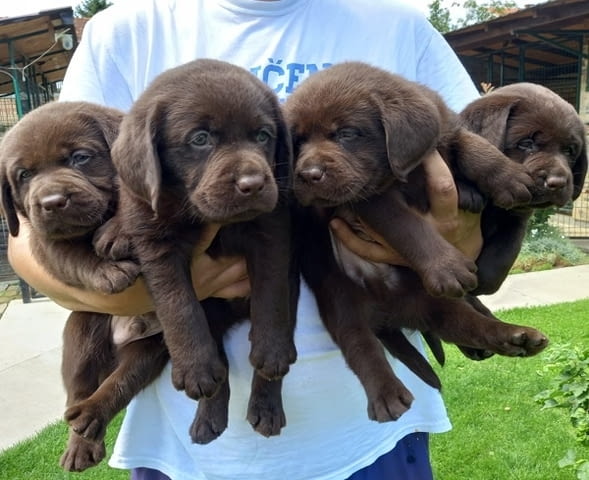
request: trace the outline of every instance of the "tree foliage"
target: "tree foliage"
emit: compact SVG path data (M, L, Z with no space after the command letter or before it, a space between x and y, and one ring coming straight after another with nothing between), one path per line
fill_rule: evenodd
M429 10L429 14L428 18L430 22L438 31L442 33L446 33L453 30L457 28L456 25L451 24L451 17L450 10L447 8L442 6L441 0L433 0L433 2L428 5Z
M80 4L75 7L74 11L75 17L85 18L89 18L101 11L112 5L112 3L107 0L83 0Z
M461 28L494 19L512 12L517 6L513 0L493 0L480 2L476 0L465 0L461 3L455 1L451 3L450 7L462 10L464 15L453 22L452 19L452 13L450 9L443 4L443 0L434 0L428 5L429 11L429 20L436 29L442 33L446 33Z

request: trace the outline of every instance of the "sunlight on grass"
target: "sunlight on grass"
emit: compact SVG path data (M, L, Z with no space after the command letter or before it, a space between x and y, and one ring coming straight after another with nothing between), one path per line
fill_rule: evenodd
M5 480L73 480L77 479L84 480L129 480L129 471L112 469L107 465L107 461L103 460L98 466L81 473L67 473L59 465L59 461L67 442L67 427L64 421L59 421L45 428L36 436L0 453L0 479ZM122 413L111 424L106 435L107 457L111 454L113 445L122 420Z
M446 346L447 359L446 366L437 370L443 383L443 393L454 429L446 434L432 436L432 461L437 480L487 480L491 479L512 480L567 480L575 478L571 470L559 468L558 461L565 456L568 449L573 448L583 457L589 458L589 447L582 447L575 442L574 431L567 412L560 409L541 410L541 405L534 401L534 396L548 387L550 380L542 370L545 355L541 353L532 358L510 358L495 356L479 363L466 358L454 346ZM589 300L546 307L520 308L498 313L502 320L538 328L550 338L551 344L570 343L586 344L589 340L587 325Z

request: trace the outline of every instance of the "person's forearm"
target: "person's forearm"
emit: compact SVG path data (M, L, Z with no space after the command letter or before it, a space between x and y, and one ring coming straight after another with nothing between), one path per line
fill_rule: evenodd
M28 230L23 228L19 237L10 237L8 244L8 259L15 273L37 291L46 295L60 305L69 310L92 311L122 315L135 315L145 313L153 309L153 305L144 283L141 278L131 287L118 294L108 295L67 285L61 282L46 271L35 259L30 249L27 234Z
M89 290L68 286L51 275L35 259L30 248L28 237L30 230L27 222L21 219L21 225L19 237L9 237L8 248L8 259L17 275L38 291L46 295L60 305L70 310L91 311L121 315L138 315L154 310L154 305L142 277L139 277L136 283L121 293L109 295ZM192 276L195 292L199 299L210 297L229 298L244 297L249 295L250 288L245 259L236 257L226 257L214 259L203 253L216 234L218 227L212 227L206 231L202 240L196 247L191 266Z

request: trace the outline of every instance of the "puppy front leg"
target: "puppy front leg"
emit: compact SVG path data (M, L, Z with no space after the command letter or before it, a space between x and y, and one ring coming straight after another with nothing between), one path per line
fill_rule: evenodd
M367 224L384 238L390 246L399 252L409 263L411 267L420 277L427 291L434 296L460 297L467 291L474 289L477 285L476 264L445 240L432 226L409 207L396 189L391 188L386 192L356 205L359 215Z
M68 242L52 242L50 250L40 245L35 248L42 262L49 254L54 258L48 263L42 263L52 265L51 272L68 285L94 290L106 294L117 293L124 290L135 282L140 271L140 265L134 260L129 258L118 260L107 259L97 256L91 244L85 245L81 244L73 249Z
M531 189L535 184L534 180L526 168L522 165L509 159L496 147L482 137L461 127L456 133L452 147L452 157L450 161L456 165L459 173L477 186L480 191L491 199L492 203L502 208L507 209L529 204L532 198Z
M340 348L348 366L356 374L364 389L368 400L367 409L369 418L379 422L395 421L410 407L414 397L394 373L386 357L382 346L370 327L370 320L373 314L362 290L346 277L336 274L325 276L320 282L311 287L315 294L321 316L330 335Z
M250 360L259 375L269 380L275 380L282 377L288 372L290 364L296 361L296 349L294 343L295 314L293 307L293 289L299 289L293 283L298 281L298 276L292 272L291 239L291 230L290 219L286 212L278 211L255 220L256 228L254 232L255 241L249 242L245 253L251 285L251 326L250 335L251 345Z
M189 267L190 261L189 254L185 252L177 245L173 244L165 251L161 245L142 244L137 250L146 284L155 304L156 314L163 328L164 338L169 350L172 366L172 380L176 389L185 391L188 396L194 399L213 396L226 377L227 370L219 356L216 344L210 332L205 313L193 290Z

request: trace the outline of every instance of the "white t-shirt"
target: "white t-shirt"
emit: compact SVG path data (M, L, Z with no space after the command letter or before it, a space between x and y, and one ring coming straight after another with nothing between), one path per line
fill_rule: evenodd
M121 2L94 17L86 26L82 40L69 67L60 99L91 101L127 110L154 77L168 68L202 57L221 59L244 67L270 85L282 100L307 76L334 63L349 60L362 60L428 85L439 92L452 108L459 110L478 94L451 48L418 11L395 0L288 0L270 1L248 0L141 0L135 3ZM147 467L158 469L175 480L342 480L392 449L401 437L414 431L445 432L451 427L439 392L426 385L397 360L390 359L396 373L416 398L411 408L398 421L380 424L367 419L365 392L322 325L313 296L303 284L295 335L298 359L284 381L283 397L287 424L278 437L266 438L256 433L245 419L252 372L248 359L247 322L231 332L226 340L231 392L228 428L218 439L207 445L192 445L188 431L196 410L196 403L171 386L169 366L160 377L133 400L128 410L109 465L122 468ZM419 336L410 332L409 339L423 351Z

